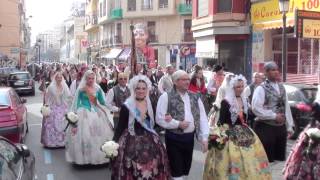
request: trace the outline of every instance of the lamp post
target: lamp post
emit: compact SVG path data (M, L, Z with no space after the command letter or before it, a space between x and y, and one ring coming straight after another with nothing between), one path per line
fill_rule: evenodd
M41 62L40 57L41 57L40 54L40 47L41 39L38 39L36 43L36 45L38 48L38 60L39 66Z
M279 0L279 9L282 14L283 21L282 38L282 78L283 82L286 82L287 66L287 44L286 39L287 41L286 34L286 14L289 10L289 6L290 2L289 0Z

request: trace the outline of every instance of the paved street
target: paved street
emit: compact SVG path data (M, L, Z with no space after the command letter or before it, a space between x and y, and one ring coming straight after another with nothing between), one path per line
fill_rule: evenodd
M36 157L36 172L38 180L90 180L88 179L97 180L103 180L110 179L110 171L106 165L102 166L83 166L85 167L74 166L70 164L65 161L65 149L44 149L40 143L41 123L41 118L40 109L42 101L42 95L38 91L35 97L26 96L27 100L28 115L29 127L30 130L27 136L26 143L29 147L34 153ZM199 144L197 145L194 151L193 162L189 180L197 180L201 179L205 157L205 155L201 152ZM281 172L284 163L279 162L272 165L273 177L274 180L278 180L281 179ZM290 142L287 144L291 144L294 142Z

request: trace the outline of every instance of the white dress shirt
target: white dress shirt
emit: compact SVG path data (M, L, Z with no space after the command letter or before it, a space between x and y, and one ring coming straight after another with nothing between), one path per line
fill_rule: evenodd
M106 106L110 111L115 112L119 112L120 108L120 107L115 106L113 100L114 102L114 92L113 88L110 90L109 90L106 96ZM126 87L124 87L120 86L120 90L123 92L127 91L126 90Z
M169 122L165 122L165 116L167 112L168 106L168 96L166 92L160 96L160 97L158 101L156 113L156 122L162 127L166 129L175 129L179 128L179 123L182 122L175 119L173 119ZM200 98L199 97L198 102L200 113L200 130L199 135L200 140L207 141L208 139L209 132L208 119L205 111L204 106ZM194 132L195 128L194 122L194 118L192 114L190 102L190 98L187 92L183 95L181 95L181 97L184 103L185 116L185 120L189 122L190 122L190 124L184 131L184 133L189 133Z
M276 118L276 113L269 109L264 108L265 98L265 91L263 87L262 86L258 86L255 90L253 95L252 102L252 109L254 113L258 118L260 120L275 120ZM292 132L293 120L290 107L288 103L288 99L287 94L286 92L285 112L286 121L287 125L287 129ZM270 84L280 95L280 91L278 83L274 83L270 82Z

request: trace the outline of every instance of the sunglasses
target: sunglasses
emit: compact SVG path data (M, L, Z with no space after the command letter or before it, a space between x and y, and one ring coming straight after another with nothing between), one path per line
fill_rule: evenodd
M127 78L119 78L119 80L127 80Z

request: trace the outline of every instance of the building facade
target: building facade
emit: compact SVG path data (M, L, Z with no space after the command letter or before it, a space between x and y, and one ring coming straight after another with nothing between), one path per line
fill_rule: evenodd
M250 17L249 15L250 1L244 0L193 0L192 28L193 36L196 40L196 57L198 58L199 64L204 66L208 65L221 64L225 66L230 71L236 73L240 73L248 75L251 74L250 56L251 52L250 30Z
M291 1L290 2L289 11L287 14L287 51L287 82L292 83L314 84L319 82L320 75L319 74L320 66L319 61L319 51L320 43L319 39L305 38L296 38L294 31L295 22L294 19L296 9L320 12L320 9L318 5L312 1L302 0ZM276 0L271 0L269 1L253 1L251 12L251 20L253 28L252 37L252 58L254 71L262 71L262 68L265 61L275 61L282 70L282 26L283 26L282 19L282 15L279 10L278 1Z
M45 31L38 34L36 37L37 40L39 45L38 47L38 49L40 45L40 57L41 61L50 62L56 62L60 61L60 41L59 41L61 25L54 28L55 29Z
M0 56L7 58L0 58L2 59L0 63L1 66L20 66L22 67L26 65L29 50L30 48L30 32L31 28L29 27L28 20L26 16L25 0L1 0L0 3Z
M171 63L178 67L190 69L192 65L196 63L195 54L195 42L192 36L191 29L191 22L192 6L191 1L185 0L116 0L106 1L108 0L99 0L97 3L99 31L98 35L100 47L99 56L101 62L108 63L115 63L118 58L123 59L129 56L130 52L131 41L130 24L142 23L145 24L149 32L149 43L155 50L156 63L162 66ZM181 54L181 49L190 49L186 54Z

